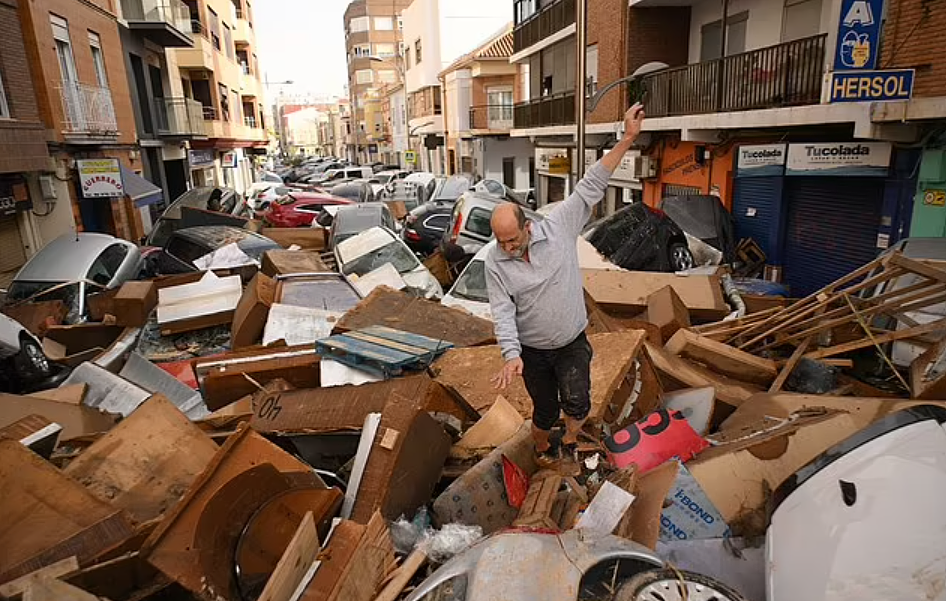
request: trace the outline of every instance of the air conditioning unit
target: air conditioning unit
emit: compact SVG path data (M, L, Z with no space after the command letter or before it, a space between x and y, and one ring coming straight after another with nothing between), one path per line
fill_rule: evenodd
M657 160L647 156L638 156L634 162L634 176L636 180L649 179L657 177L658 162Z

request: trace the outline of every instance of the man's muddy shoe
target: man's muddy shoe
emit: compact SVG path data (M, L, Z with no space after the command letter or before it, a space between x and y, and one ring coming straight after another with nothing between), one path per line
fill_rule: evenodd
M552 443L548 449L542 452L537 452L536 463L541 468L553 468L561 463L562 458L560 445Z

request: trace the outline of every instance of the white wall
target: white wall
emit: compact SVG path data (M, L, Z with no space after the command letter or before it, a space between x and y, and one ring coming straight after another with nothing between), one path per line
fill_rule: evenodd
M745 11L749 12L746 34L746 50L752 50L780 43L784 0L730 0L728 14L732 16ZM722 2L715 0L701 0L693 5L691 11L689 49L689 63L700 63L701 37L701 29L703 25L722 19Z
M439 14L440 0L414 0L410 6L403 11L404 28L403 33L403 40L410 53L410 67L406 73L406 83L408 92L414 92L425 87L437 85L439 81L438 76L441 69L440 47ZM416 63L415 43L418 38L422 41L422 60L420 64Z
M402 152L408 150L407 141L407 132L406 113L404 92L403 89L390 96L393 148L394 152Z
M469 112L472 100L472 86L471 71L467 69L461 69L446 74L444 82L444 89L447 118L447 129L451 132L469 131Z
M515 189L527 189L529 185L529 159L534 156L534 148L528 138L508 138L491 137L477 139L475 143L474 155L475 159L475 168L482 177L503 182L503 159L511 157L515 158Z

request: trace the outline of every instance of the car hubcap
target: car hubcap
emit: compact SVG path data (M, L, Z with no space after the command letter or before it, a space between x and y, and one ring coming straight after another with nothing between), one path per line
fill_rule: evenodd
M729 601L729 597L710 586L699 583L674 579L668 579L649 584L637 592L634 601Z
M47 359L40 349L32 345L28 345L25 349L31 363L37 371L44 373L48 371L49 367L48 361Z
M692 257L686 248L682 247L676 247L673 251L673 261L677 271L683 271L692 268Z

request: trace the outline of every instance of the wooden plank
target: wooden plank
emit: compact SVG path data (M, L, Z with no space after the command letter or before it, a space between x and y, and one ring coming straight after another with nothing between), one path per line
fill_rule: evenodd
M869 337L809 353L804 356L810 359L820 359L855 350L889 342L908 338L932 332L946 330L946 319L941 319L918 327L901 330L877 336L872 341Z
M769 393L774 393L780 391L782 387L804 354L811 342L811 338L805 338L794 351L786 363L781 369L777 377L768 390Z
M383 326L437 340L445 340L459 347L493 344L495 340L492 322L474 316L466 311L444 306L437 302L412 296L400 291L382 286L374 290L354 308L349 310L336 326L335 333L355 330L364 330L372 326Z
M71 480L50 464L15 441L0 438L0 520L0 582L14 579L54 562L75 555L82 566L105 550L130 538L133 534L132 526L125 513L96 498L81 485Z
M88 386L86 383L78 383L65 386L32 393L28 396L40 399L77 405L81 404L86 394Z
M490 379L494 374L499 372L504 363L498 345L480 347L451 349L433 363L430 369L437 381L460 396L480 414L484 414L492 405L498 393ZM591 394L592 408L588 418L593 422L605 419L607 408L612 404L647 335L642 329L618 332L595 334L588 337L593 350L591 369ZM501 394L528 420L532 415L532 402L521 378L517 378Z
M391 576L388 582L379 594L373 601L396 601L410 581L417 572L427 561L427 555L418 545L408 556L403 563Z
M920 261L908 258L900 252L896 252L891 255L889 260L890 264L939 282L946 283L946 271Z
M69 576L79 571L79 564L76 556L72 556L39 569L19 578L8 582L0 586L0 596L6 599L11 599L22 594L33 581L47 579L57 579Z
M33 580L23 595L23 601L99 601L98 597L71 585L56 579L47 579Z
M360 331L366 334L374 336L386 340L422 348L429 351L442 351L452 347L452 344L442 339L436 339L383 326L371 326Z
M197 477L210 463L218 449L217 445L195 425L172 403L161 395L154 395L114 428L93 444L63 470L66 475L85 486L100 499L127 511L135 523L143 523L159 517L176 504Z
M758 357L725 344L684 329L678 331L665 346L668 352L705 364L714 371L742 381L765 385L770 383L777 377L777 370L774 361Z
M312 512L307 512L259 597L259 601L290 601L294 592L302 581L310 566L315 561L320 548L319 540Z
M910 381L912 397L918 399L946 399L946 370L944 370L944 356L946 356L946 338L945 338L927 350L911 363L910 370Z
M729 405L737 407L754 395L762 391L749 385L731 380L725 378L700 369L683 358L677 356L656 345L647 342L645 346L648 355L655 369L683 385L693 387L712 386L715 390L716 398Z

